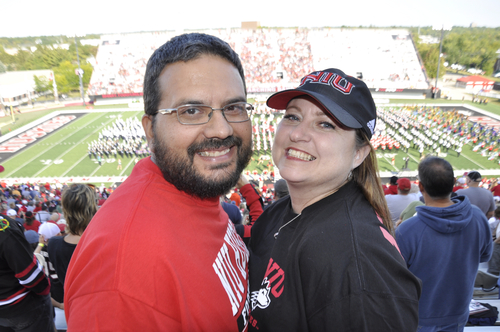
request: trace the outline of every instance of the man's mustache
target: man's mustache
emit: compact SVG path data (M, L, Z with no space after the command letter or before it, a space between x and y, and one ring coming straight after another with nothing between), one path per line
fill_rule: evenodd
M212 149L228 148L232 146L240 147L242 144L242 139L234 136L230 136L224 139L215 138L207 139L201 142L195 143L189 146L187 152L192 161L196 152Z

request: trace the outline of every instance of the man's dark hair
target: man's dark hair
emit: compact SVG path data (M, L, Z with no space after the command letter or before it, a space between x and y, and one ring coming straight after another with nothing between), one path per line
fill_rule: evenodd
M430 156L423 159L418 166L418 174L420 182L429 196L433 198L445 198L450 197L454 187L455 179L453 169L449 162L439 157Z
M282 198L288 195L289 195L289 191L288 186L286 180L282 179L277 180L274 187L275 189L275 198L278 199Z
M235 66L241 76L245 90L246 90L244 71L238 55L226 42L214 36L198 33L191 33L174 37L155 51L150 58L147 65L144 82L143 95L146 114L152 115L157 112L161 96L158 79L162 71L166 65L180 61L185 62L196 59L202 55L207 54L217 56L227 60Z
M495 218L500 219L500 207L497 207L495 211L494 210L494 214Z

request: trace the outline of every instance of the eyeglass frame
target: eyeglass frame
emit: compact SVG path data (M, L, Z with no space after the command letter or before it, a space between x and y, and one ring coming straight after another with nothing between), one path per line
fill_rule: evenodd
M255 109L253 105L247 102L236 102L225 105L223 108L213 108L210 106L202 104L187 104L179 106L176 108L160 109L152 115L163 114L161 115L170 114L173 112L176 112L179 123L186 125L200 125L208 123L211 119L215 110L220 110L225 120L229 123L242 123L250 120L250 116ZM184 123L180 120L179 116L178 109L184 107L190 107L188 106L199 107L206 107L212 110L208 115L208 119L206 122L198 123ZM227 107L236 104L241 104L250 105L252 109L250 112L247 111L248 118L246 120L238 121L229 121L226 117L224 111Z

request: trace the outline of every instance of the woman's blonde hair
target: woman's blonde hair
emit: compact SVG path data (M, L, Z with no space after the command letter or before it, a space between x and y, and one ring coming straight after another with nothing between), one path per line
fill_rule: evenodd
M66 221L69 232L74 235L82 235L94 215L97 211L97 205L94 190L84 184L73 184L62 193L62 208Z
M367 145L370 147L370 151L368 155L362 163L357 168L352 171L353 180L360 186L366 198L379 216L389 232L394 236L394 229L387 204L378 172L378 164L375 150L369 141L366 135L362 129L356 129L356 148L359 149Z

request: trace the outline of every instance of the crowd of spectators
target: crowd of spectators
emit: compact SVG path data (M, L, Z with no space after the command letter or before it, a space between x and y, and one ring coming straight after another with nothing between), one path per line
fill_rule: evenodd
M417 53L407 30L392 29L333 29L329 28L313 29L298 28L276 29L265 29L256 30L234 29L204 30L204 33L214 35L228 42L239 55L244 66L246 83L249 91L260 91L262 87L267 87L270 92L281 88L283 84L298 83L300 78L318 68L341 67L348 75L357 76L362 75L363 79L370 88L424 89L428 87L425 76L417 57ZM148 58L162 43L180 33L171 31L166 32L111 35L102 36L92 77L89 86L88 95L139 93L143 92L143 79Z
M65 310L62 295L62 285L57 276L56 270L51 262L50 251L50 238L57 238L62 235L69 234L69 230L61 202L64 192L68 186L56 186L48 184L26 184L8 187L4 183L0 198L1 202L1 213L20 220L24 227L26 239L43 255L47 263L48 277L51 283L51 292L52 304L56 309ZM416 213L415 207L424 205L422 196L418 191L418 181L410 181L404 178L400 179L393 177L386 190L386 196L391 212L395 211L393 218L394 222L398 221L396 228L402 222ZM258 198L263 209L278 199L288 194L285 180L280 180L273 184L249 173L247 178L258 195L252 194L252 203ZM237 188L221 198L226 210L234 209L234 213L228 214L236 225L243 225L240 227L251 227L252 221L251 212L247 201L248 197ZM473 178L478 180L479 186L491 190L496 197L500 191L500 186L497 180L482 179L480 175ZM96 188L91 186L96 201L102 206L112 190L107 191L106 188ZM495 239L500 213L498 211L489 221L493 236ZM464 177L457 179L457 185L454 190L464 188L464 184L468 174L464 174ZM397 197L413 197L401 205L401 199L396 200ZM261 115L267 116L272 115L261 111ZM469 172L470 176L474 176L478 172ZM45 221L45 213L50 217ZM242 231L246 234L250 234L248 230ZM411 205L411 209L407 209L408 205ZM270 176L266 180L271 180Z
M426 89L428 85L420 63L415 48L408 31L393 29L354 29L343 28L339 29L324 29L311 31L310 36L313 53L317 58L315 62L315 68L327 68L337 63L348 74L359 77L358 73L362 74L362 78L369 88L420 89ZM329 40L335 41L330 43L324 41Z
M67 241L79 236L83 231L97 209L98 204L102 206L110 193L104 188L97 188L92 185L77 184L65 185L52 185L48 183L29 183L11 186L2 183L0 193L0 214L8 217L17 224L24 233L25 238L32 248L31 254L36 257L46 277L50 282L50 301L54 311L50 316L55 319L56 327L65 327L64 310L64 273L71 257L68 251L63 258L60 250L53 250L57 248L71 246L76 247L76 243ZM91 211L86 216L85 223L76 225L75 222L81 219L83 215L80 210ZM87 193L85 198L80 197L81 192ZM0 298L0 304L4 299ZM30 321L26 320L25 325ZM40 316L43 311L39 311Z
M140 93L143 89L143 81L147 60L156 48L164 42L159 41L173 37L173 33L166 33L159 35L148 33L143 34L117 35L103 37L96 57L96 61L88 90L88 95L99 95L123 93Z
M69 186L65 184L35 183L28 183L10 186L3 182L0 185L0 213L20 220L26 230L33 230L38 232L41 225L47 222L57 224L62 232L66 223L63 213L61 202L62 193ZM89 185L95 192L96 200L100 207L113 191L113 188L107 188L101 184L100 188L90 184Z

